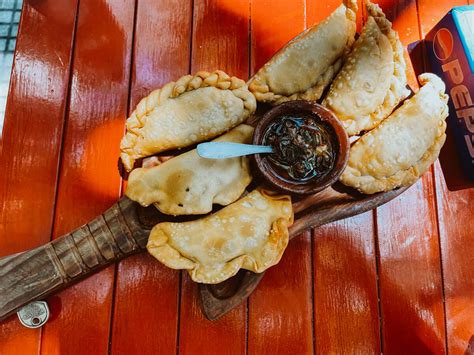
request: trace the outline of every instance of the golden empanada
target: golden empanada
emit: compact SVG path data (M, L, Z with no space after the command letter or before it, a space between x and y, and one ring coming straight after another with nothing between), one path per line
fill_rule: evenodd
M348 164L340 179L343 184L353 187L366 194L371 194L382 191L388 191L400 186L408 186L417 180L437 158L446 137L445 133L446 127L445 119L448 114L448 97L445 93L445 86L442 80L433 74L426 73L419 76L419 80L423 87L411 98L406 100L403 105L374 129L361 137L351 148Z
M215 284L223 281L236 274L240 268L259 273L278 263L289 241L288 227L293 223L293 214L290 196L274 196L262 190L254 190L250 194L217 212L204 218L194 221L179 223L173 223L167 222L158 224L152 229L147 246L149 253L167 266L174 269L187 269L195 282Z
M358 134L362 131L372 129L391 113L398 104L410 94L406 87L407 83L405 70L406 66L403 54L403 49L397 33L392 30L390 21L388 21L378 5L366 2L369 15L367 22L342 68L331 85L329 92L322 104L332 110L342 122L347 132L350 136Z
M154 91L147 97L141 100L136 109L128 119L126 125L127 131L121 142L121 158L125 168L129 171L133 168L135 160L147 156L171 149L185 147L195 143L215 137L243 122L256 108L256 99L249 91L244 81L235 77L231 77L221 71L210 73L201 71L194 75L185 75L175 82L171 82L159 89Z
M343 54L347 54L354 40L356 28L356 22L357 0L345 0L330 16L320 23L306 30L292 40L273 56L249 81L249 90L255 94L258 101L267 102L278 104L285 101L298 99L313 100L319 99L327 86L341 67Z
M175 215L205 214L211 211L213 203L227 205L238 199L252 180L249 169L249 162L247 157L240 157L225 159L211 159L201 158L194 149L164 162L151 168L136 168L130 174L125 194L131 199L138 202L143 206L147 206L153 203L160 211L166 214ZM214 140L218 141L242 143L251 143L253 127L242 124Z

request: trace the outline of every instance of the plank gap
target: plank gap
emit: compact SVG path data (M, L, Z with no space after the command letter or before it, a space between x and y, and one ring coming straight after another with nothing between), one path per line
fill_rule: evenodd
M134 10L132 32L131 38L130 55L130 62L128 78L128 98L126 108L126 112L128 118L129 117L132 104L132 93L133 73L135 46L135 40L137 21L138 4L138 0L134 0ZM113 280L111 302L112 302L109 326L108 345L107 343L108 351L107 349L108 354L112 354L113 333L116 310L116 299L119 268L119 264L123 261L118 261L120 262L114 264ZM120 198L124 192L124 181L121 174L120 176L119 193ZM124 126L123 132L125 133L125 121ZM104 218L105 223L108 225L106 219ZM130 229L126 224L126 228Z
M378 231L377 209L372 210L373 228L373 236L375 255L375 271L376 276L375 279L376 283L377 299L378 312L379 328L380 350L381 353L384 353L384 345L383 322L383 311L381 299L382 297L381 290L381 286L380 267L381 269L380 260L381 260L379 244Z
M50 223L51 227L50 236L49 240L52 241L55 228L56 212L57 208L56 207L58 201L59 195L58 193L61 180L60 174L62 163L62 158L64 153L65 141L68 119L70 110L69 110L71 99L71 92L73 73L72 67L73 68L75 49L76 37L78 24L80 0L77 0L76 4L75 17L72 36L71 42L70 59L68 69L68 83L62 125L61 128L61 140L58 158L57 161L55 185L54 193L52 211Z
M180 340L181 312L181 306L182 292L183 274L184 270L179 270L178 284L177 301L177 316L176 337L176 355L179 355L180 351Z

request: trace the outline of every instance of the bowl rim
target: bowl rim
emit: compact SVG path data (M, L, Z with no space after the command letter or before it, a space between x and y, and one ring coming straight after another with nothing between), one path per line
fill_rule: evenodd
M278 175L271 165L265 154L257 154L253 155L253 160L257 169L267 182L273 186L285 192L301 195L312 194L321 191L336 182L346 167L349 157L350 145L348 136L341 122L332 111L314 101L298 100L293 100L282 103L268 110L256 124L252 140L254 144L262 144L264 133L269 124L279 117L286 114L295 114L308 113L315 114L324 122L331 126L335 133L338 144L337 157L333 169L321 179L311 180L301 183L293 183L283 179Z

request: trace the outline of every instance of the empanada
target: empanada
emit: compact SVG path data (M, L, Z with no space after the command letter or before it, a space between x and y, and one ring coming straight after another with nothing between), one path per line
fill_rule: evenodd
M366 4L369 15L367 22L362 31L361 35L356 41L345 63L333 82L323 104L334 112L342 122L349 136L356 135L362 131L372 129L391 113L396 106L410 94L406 88L407 82L405 70L406 66L403 54L403 48L397 33L391 29L391 22L386 19L380 7L367 1Z
M419 76L419 80L423 87L411 98L406 100L401 107L374 129L361 137L351 148L348 164L340 179L343 184L353 187L366 194L371 194L382 191L388 191L400 186L408 186L417 180L437 158L446 137L445 133L446 127L445 119L448 114L448 97L445 93L445 86L442 80L433 74L426 73Z
M153 203L160 211L166 214L175 215L205 214L211 211L213 203L227 205L238 199L252 179L249 169L249 162L247 157L240 157L225 159L209 159L201 158L194 149L164 162L151 168L136 168L130 174L125 194L131 199L138 202L143 206L147 206ZM213 141L220 141L242 143L251 143L253 127L241 124L224 135L219 137Z
M271 195L263 190L254 190L250 194L217 212L199 220L181 223L173 223L167 222L158 224L152 229L147 246L149 253L167 266L174 269L187 269L192 279L196 282L213 284L221 282L236 274L240 268L259 273L278 263L289 241L288 227L293 223L293 214L290 196L279 196Z
M346 0L325 20L303 32L293 39L274 55L249 81L249 90L255 94L258 101L267 102L277 104L285 101L298 99L313 100L319 99L327 86L341 67L343 53L347 54L354 40L356 29L356 22L357 0Z
M215 137L243 122L256 108L256 99L249 91L244 81L235 77L231 77L221 71L210 73L201 71L194 75L185 75L175 82L171 82L159 89L154 91L147 97L141 100L136 109L127 120L126 125L127 131L120 144L121 152L121 158L125 168L129 171L133 168L135 160L147 156L171 149L185 147L195 143Z

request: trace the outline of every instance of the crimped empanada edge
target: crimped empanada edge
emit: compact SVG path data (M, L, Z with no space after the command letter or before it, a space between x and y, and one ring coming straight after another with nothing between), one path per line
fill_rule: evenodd
M215 268L206 268L191 258L181 254L181 252L169 244L167 232L161 231L162 227L171 222L165 222L155 225L152 230L147 245L148 252L166 266L173 269L187 269L193 281L200 283L213 284L219 283L233 276L242 268L259 273L276 264L280 261L285 249L289 241L289 234L288 227L292 225L294 220L294 216L291 204L291 197L288 195L277 195L267 190L259 189L257 190L266 198L278 201L281 200L286 200L288 204L289 213L274 220L271 226L267 240L263 248L265 248L272 244L272 239L277 239L276 244L277 256L262 265L258 264L254 257L247 255L241 255L230 261L232 268L224 272L220 270L216 272ZM165 253L173 258L164 258L160 256ZM215 272L216 275L209 276L209 272ZM281 236L278 238L273 238L277 235ZM207 273L205 277L201 275Z
M147 181L144 176L146 174L153 174L153 170L161 170L165 165L172 164L174 159L182 160L181 159L195 150L192 150L172 158L156 166L149 168L136 168L130 174L127 186L125 192L126 196L144 207L148 207L152 204L163 214L175 216L184 215L199 215L211 212L213 204L217 204L225 206L237 200L242 194L253 179L251 172L249 158L245 156L233 158L240 161L243 177L233 185L235 189L230 193L229 189L216 194L208 201L206 200L207 205L200 208L187 209L174 203L163 204L158 197L160 194L154 187L147 184L147 192L142 191L145 189L144 181ZM252 138L254 127L243 123L233 128L224 134L211 141L242 143L250 143ZM231 140L222 138L234 131L235 138ZM161 190L161 196L165 193ZM197 159L206 159L201 157Z
M340 180L344 185L352 187L365 194L372 194L385 191L389 191L402 186L408 186L415 182L421 175L427 171L437 158L442 147L446 139L446 135L444 132L441 136L437 137L434 143L430 146L419 160L408 169L399 171L393 175L381 178L376 178L369 175L360 176L356 174L358 170L352 167L348 167L341 176ZM373 180L364 182L364 178ZM444 127L446 124L444 120Z
M220 70L217 70L212 72L200 71L193 75L187 75L183 76L176 81L169 82L162 87L153 91L147 96L140 100L136 108L126 121L126 133L120 142L121 159L127 171L131 171L135 160L142 157L133 153L133 149L140 134L140 130L146 123L147 115L157 107L161 105L169 99L176 98L184 93L206 87L214 87L221 90L230 90L235 96L243 101L244 109L247 112L246 117L256 111L256 99L253 93L249 91L248 87L245 81L236 77L232 77Z
M327 23L335 14L335 10L332 14L319 23L307 29L291 40L283 47L251 78L247 82L249 89L255 96L258 102L270 103L274 105L282 103L287 101L300 99L307 100L318 100L322 95L325 89L331 82L342 66L343 57L347 55L351 47L355 40L353 36L349 40L346 45L346 49L343 55L332 63L323 74L318 77L315 84L311 87L302 92L295 93L289 96L278 94L272 92L266 79L262 74L270 68L274 60L284 53L287 48L291 46L297 41L302 39L314 32L322 25ZM345 6L347 20L348 19L354 23L354 33L355 31L355 26L357 7L357 0L346 0L341 3Z
M410 91L406 88L407 84L406 71L406 62L404 56L404 48L400 41L398 33L392 29L392 24L386 17L379 5L372 3L368 0L364 1L369 15L373 19L380 31L388 40L392 49L394 66L389 88L382 102L370 115L343 120L344 127L349 136L357 135L364 131L370 131L379 125L384 119L388 117L399 104L409 95ZM322 104L331 108L327 103L331 98L331 94L335 84L336 86L338 76L332 83L328 94ZM339 75L345 74L341 71ZM343 65L342 71L345 70Z

